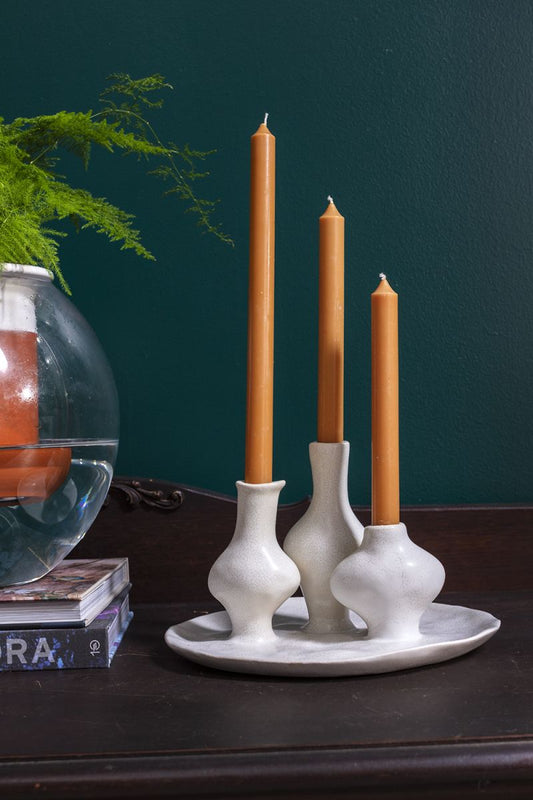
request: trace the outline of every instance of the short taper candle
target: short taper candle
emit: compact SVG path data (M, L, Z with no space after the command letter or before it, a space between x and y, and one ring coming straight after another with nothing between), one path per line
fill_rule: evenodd
M327 443L343 442L344 342L344 217L337 211L333 199L329 197L329 205L319 220L319 309L317 441Z
M390 525L399 523L399 404L398 331L398 296L389 285L386 276L382 274L380 284L371 297L371 334L372 412L372 525Z
M274 254L275 232L275 138L267 127L265 119L251 139L250 222L248 333L247 398L245 472L245 483L268 483L272 481L273 415L273 351L274 329Z

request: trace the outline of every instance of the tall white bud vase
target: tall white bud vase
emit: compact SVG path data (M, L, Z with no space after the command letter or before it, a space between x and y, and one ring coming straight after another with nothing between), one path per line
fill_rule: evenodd
M350 444L346 441L336 443L311 442L309 451L313 480L313 495L309 508L300 520L292 527L284 542L284 550L298 566L301 576L301 584L309 615L309 622L305 628L306 632L318 634L344 632L353 629L347 608L336 600L330 589L330 579L333 571L340 562L356 550L363 538L363 527L353 512L349 503L347 483Z
M238 493L236 528L232 540L226 549L214 563L209 574L208 587L213 596L223 604L230 618L232 626L231 638L245 639L252 643L270 642L276 638L271 624L274 613L286 599L292 595L300 584L300 574L294 562L283 552L276 539L275 527L279 494L286 481L257 484L252 484L239 481L236 484Z
M441 563L432 555L418 546L410 539L403 523L368 526L364 529L363 541L358 551L341 562L333 572L331 579L331 590L338 601L354 611L367 622L369 638L394 640L398 641L415 640L420 637L420 621L423 614L441 590L445 579L445 572Z

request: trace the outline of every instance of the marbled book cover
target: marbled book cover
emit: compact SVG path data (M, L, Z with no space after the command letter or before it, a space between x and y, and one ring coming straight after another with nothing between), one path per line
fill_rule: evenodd
M69 627L10 630L0 630L0 671L24 670L28 671L73 668L93 668L109 666L133 615L129 608L129 584L87 627Z
M68 559L63 561L44 577L32 583L7 587L0 589L0 603L48 601L53 600L67 600L80 601L89 592L93 590L123 564L124 558L108 559Z

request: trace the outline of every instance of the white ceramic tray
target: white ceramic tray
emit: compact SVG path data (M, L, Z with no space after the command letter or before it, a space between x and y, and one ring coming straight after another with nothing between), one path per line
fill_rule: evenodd
M320 677L385 673L445 661L469 652L487 641L500 628L500 621L487 612L463 607L433 603L422 616L420 637L411 641L398 641L366 637L366 626L359 616L349 612L357 631L351 634L309 634L302 630L308 619L305 602L302 597L291 597L275 613L273 624L276 636L273 641L261 643L230 638L231 626L227 612L221 611L198 617L170 627L165 634L165 640L172 649L188 659L207 666L229 671L291 677Z

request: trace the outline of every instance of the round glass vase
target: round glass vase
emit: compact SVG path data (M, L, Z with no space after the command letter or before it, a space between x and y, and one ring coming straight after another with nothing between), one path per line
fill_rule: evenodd
M111 481L118 445L118 398L110 367L95 334L76 308L52 283L52 275L44 268L4 263L0 268L0 586L29 582L44 576L60 562L88 531L105 499Z

